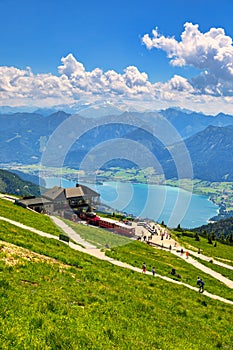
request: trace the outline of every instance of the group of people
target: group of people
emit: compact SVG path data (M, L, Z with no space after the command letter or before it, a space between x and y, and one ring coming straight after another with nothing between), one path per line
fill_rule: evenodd
M146 263L143 263L142 268L142 272L145 273L146 273ZM152 271L151 269L152 273L153 277L155 274L155 267L152 267Z
M187 251L185 252L186 258L187 260L189 256L189 251ZM184 253L183 247L182 249L181 247L180 255L182 256Z
M197 279L197 284L199 288L199 292L202 293L204 292L204 282L199 276ZM142 266L142 273L146 273L146 263L144 262ZM155 275L155 266L154 268L153 266L151 271L153 276Z

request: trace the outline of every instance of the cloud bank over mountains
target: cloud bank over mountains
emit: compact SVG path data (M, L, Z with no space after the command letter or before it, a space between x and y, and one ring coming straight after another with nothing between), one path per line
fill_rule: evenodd
M93 103L107 101L118 104L123 100L127 105L151 110L174 106L201 111L205 113L216 114L221 111L232 114L233 92L233 51L232 38L226 35L222 28L211 28L205 33L201 33L197 24L185 23L183 32L179 41L172 37L166 37L160 34L158 29L154 29L151 35L145 34L142 39L142 43L148 49L162 50L166 53L171 65L175 67L183 67L192 66L201 73L191 78L175 74L168 82L151 82L146 72L140 72L138 68L132 65L125 68L121 74L111 69L105 72L98 67L88 72L84 65L76 59L72 53L61 59L61 64L58 68L58 75L46 74L34 74L29 67L24 70L13 67L0 66L0 97L2 105L17 106L29 104L46 107L58 104L70 104L80 102ZM155 70L161 68L155 64Z

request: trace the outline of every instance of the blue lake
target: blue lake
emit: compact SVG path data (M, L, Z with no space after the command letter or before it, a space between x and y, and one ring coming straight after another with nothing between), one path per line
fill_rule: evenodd
M219 208L205 196L194 194L179 188L174 187L157 185L137 184L118 182L107 182L102 185L94 184L84 184L101 194L101 202L117 210L122 211L135 216L143 218L148 218L159 222L164 221L164 223L170 227L175 227L179 224L183 227L190 228L197 227L207 223L209 219L217 214ZM47 188L57 185L65 188L74 187L76 183L68 180L57 178L45 178Z

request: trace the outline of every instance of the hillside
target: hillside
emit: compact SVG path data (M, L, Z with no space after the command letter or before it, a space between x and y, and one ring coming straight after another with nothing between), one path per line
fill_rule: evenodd
M48 139L48 138L58 125L62 123L69 115L64 112L57 112L47 117L36 113L15 113L11 115L5 114L0 115L1 128L4 131L1 136L0 146L1 148L0 163L11 163L13 162L25 164L30 164L39 163L44 146Z
M129 151L129 144L121 142L117 148L118 152L114 153L112 147L104 147L105 140L114 139L120 139L131 140L151 152L160 165L155 168L158 174L164 173L167 179L178 177L174 161L167 148L179 150L179 140L184 140L191 157L195 178L212 181L233 180L232 167L232 152L233 116L221 114L214 117L192 112L183 111L175 108L170 108L159 112L140 113L136 112L126 112L117 116L110 115L103 117L88 119L79 115L72 116L67 113L60 111L47 115L47 110L44 116L42 111L30 113L0 114L1 125L4 131L0 143L1 150L0 163L37 164L41 161L41 157L45 155L44 165L57 167L61 165L78 169L87 154L99 146L103 146L101 152L92 153L87 161L92 171L95 164L99 164L98 154L102 154L102 159L107 162L100 162L105 169L110 166L127 168L136 165L132 163L146 164L147 157L143 157L142 148L136 147ZM52 144L46 150L46 145L50 137L66 121L66 126L59 131L53 139L57 142L54 149L49 148ZM64 155L61 151L62 147L67 148Z
M185 143L189 151L194 171L194 177L206 180L215 181L233 181L233 172L232 168L233 156L233 130L232 126L222 127L208 126L206 129L191 137L185 141Z
M29 195L39 196L40 194L40 190L39 186L29 181L25 181L21 179L18 175L5 170L0 169L0 192L5 193L21 196L31 196Z
M215 237L222 240L223 242L225 238L227 241L233 245L233 216L229 218L222 220L220 220L214 223L210 223L197 228L193 231L206 235L210 235L214 241Z
M200 349L211 350L217 348L230 349L233 337L232 318L232 306L200 294L181 285L171 283L162 279L121 268L74 250L64 243L39 236L32 232L0 220L0 234L1 246L0 263L1 269L0 280L1 334L0 345L2 349L36 348L41 349L133 349L166 349L170 350L189 349ZM148 268L154 264L158 273L166 277L173 266L182 276L182 282L195 285L198 271L183 260L164 251L152 248L142 243L136 242L113 248L108 253L127 261L136 266L141 266L145 258ZM231 298L231 290L213 278L204 274L207 290L227 298ZM10 207L14 208L13 204L9 202L3 207L3 200L0 200L1 216L11 215ZM38 229L46 230L46 226L39 221L44 217L36 213L37 223L33 220ZM31 212L21 208L16 208L27 212L27 226L29 224Z

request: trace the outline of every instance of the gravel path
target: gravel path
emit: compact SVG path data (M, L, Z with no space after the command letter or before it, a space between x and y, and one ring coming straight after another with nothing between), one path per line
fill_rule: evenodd
M103 260L120 267L129 269L137 272L142 273L141 269L111 258L105 255L105 253L101 251L94 246L85 241L76 233L68 226L62 222L63 221L59 219L53 221L64 230L64 232L72 238L77 244L71 242L69 242L69 247L79 251L93 256L99 259ZM44 237L52 239L59 240L59 237L55 236L25 225L15 221L0 216L0 220L2 220L21 228L28 230L37 234ZM146 274L154 278L159 278L171 283L182 285L186 287L195 291L198 291L199 289L179 281L174 280L168 277L155 274L155 276L152 276L151 272L147 271ZM228 300L219 296L209 293L205 290L204 295L216 300L218 300L228 304L233 305L233 301ZM218 277L219 274L212 270L211 271L211 276L215 278ZM192 263L190 256L189 258L185 260L189 260L189 263ZM193 258L192 261L196 262ZM78 245L79 244L83 246Z
M219 273L206 266L202 264L196 260L189 256L187 259L184 254L181 255L180 252L177 252L173 250L172 249L171 253L177 256L178 256L184 260L188 263L191 264L197 268L205 273L210 275L216 279L220 281L230 288L233 288L233 281L225 277ZM231 268L232 266L224 264L225 269L226 268L230 267ZM191 254L195 253L189 250L189 254ZM207 259L202 259L208 261L211 259L206 257ZM202 258L205 257L203 256L202 256Z
M156 244L157 248L169 250L173 254L191 264L197 268L205 273L210 275L218 280L223 283L230 288L233 288L233 281L225 277L219 273L214 271L210 268L207 267L191 257L192 256L208 262L212 260L213 264L226 268L233 271L233 266L227 264L214 259L189 249L180 246L180 245L171 238L166 238L167 234L165 233L162 241L160 234L156 235L155 233L152 237L151 242ZM147 238L151 235L147 229L143 228L145 234ZM188 250L189 254L187 259L185 254ZM163 230L164 234L167 229L163 228L159 230ZM184 252L182 255L180 252L182 248ZM150 227L152 227L154 223L150 223ZM158 224L156 224L157 229L158 231ZM168 249L170 245L171 249Z
M63 221L60 219L54 216L51 216L51 218L57 226L59 226L69 237L71 239L78 244L83 246L84 248L89 249L94 249L97 247L93 245L84 240L69 226Z

